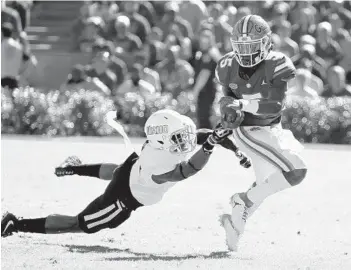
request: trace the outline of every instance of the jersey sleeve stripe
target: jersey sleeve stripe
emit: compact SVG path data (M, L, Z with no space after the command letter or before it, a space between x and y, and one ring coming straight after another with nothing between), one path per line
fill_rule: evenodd
M274 72L275 73L287 67L288 67L288 62L287 61L283 61L285 62L275 67Z
M280 75L284 73L285 72L289 71L290 67L289 69L289 66L286 66L282 69L278 71L280 72L275 72L273 76L273 78L275 78Z

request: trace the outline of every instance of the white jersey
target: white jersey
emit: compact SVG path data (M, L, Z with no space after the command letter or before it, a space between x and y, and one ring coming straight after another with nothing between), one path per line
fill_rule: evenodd
M160 184L157 183L152 180L152 175L160 175L174 170L179 162L187 160L188 155L186 154L180 155L172 154L168 151L154 149L148 144L146 144L141 153L139 158L133 166L130 175L130 187L133 197L144 205L151 205L159 202L167 191L177 183L175 182L168 182Z

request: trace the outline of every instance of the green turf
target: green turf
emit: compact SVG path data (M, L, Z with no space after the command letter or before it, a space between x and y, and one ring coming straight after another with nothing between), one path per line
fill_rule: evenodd
M60 235L40 235L18 234L1 240L1 269L68 269L73 270L104 269L187 269L319 269L351 269L351 209L350 205L351 179L351 147L339 146L322 146L307 146L303 154L309 169L308 177L300 186L280 193L268 199L249 221L238 253L227 253L223 229L219 226L218 215L229 211L229 198L235 192L245 190L254 180L253 172L239 167L237 159L229 152L218 148L206 168L195 177L177 185L168 193L160 204L138 210L125 224L114 230L105 230L93 235L74 234ZM120 141L110 138L84 139L80 138L45 140L36 138L26 139L19 137L3 137L1 143L1 183L2 211L9 210L20 216L39 217L54 213L76 214L105 189L106 181L75 176L57 179L53 174L54 167L70 154L78 155L86 162L121 162L128 155ZM140 148L141 140L136 140L136 146Z

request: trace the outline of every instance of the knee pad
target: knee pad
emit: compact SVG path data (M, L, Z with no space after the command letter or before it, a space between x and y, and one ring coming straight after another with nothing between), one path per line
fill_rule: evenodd
M301 183L305 177L307 173L307 169L305 168L301 169L297 169L287 172L283 172L283 174L284 176L291 186L295 186Z

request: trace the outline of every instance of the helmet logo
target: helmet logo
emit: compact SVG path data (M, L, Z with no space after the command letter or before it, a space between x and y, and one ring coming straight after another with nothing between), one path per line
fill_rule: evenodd
M262 26L255 24L254 27L257 33L261 33L263 31Z
M149 135L150 135L167 134L169 129L169 126L167 125L160 125L156 126L148 126L146 129L146 134Z
M230 83L229 86L230 88L235 90L236 89L238 88L238 85L234 83Z

